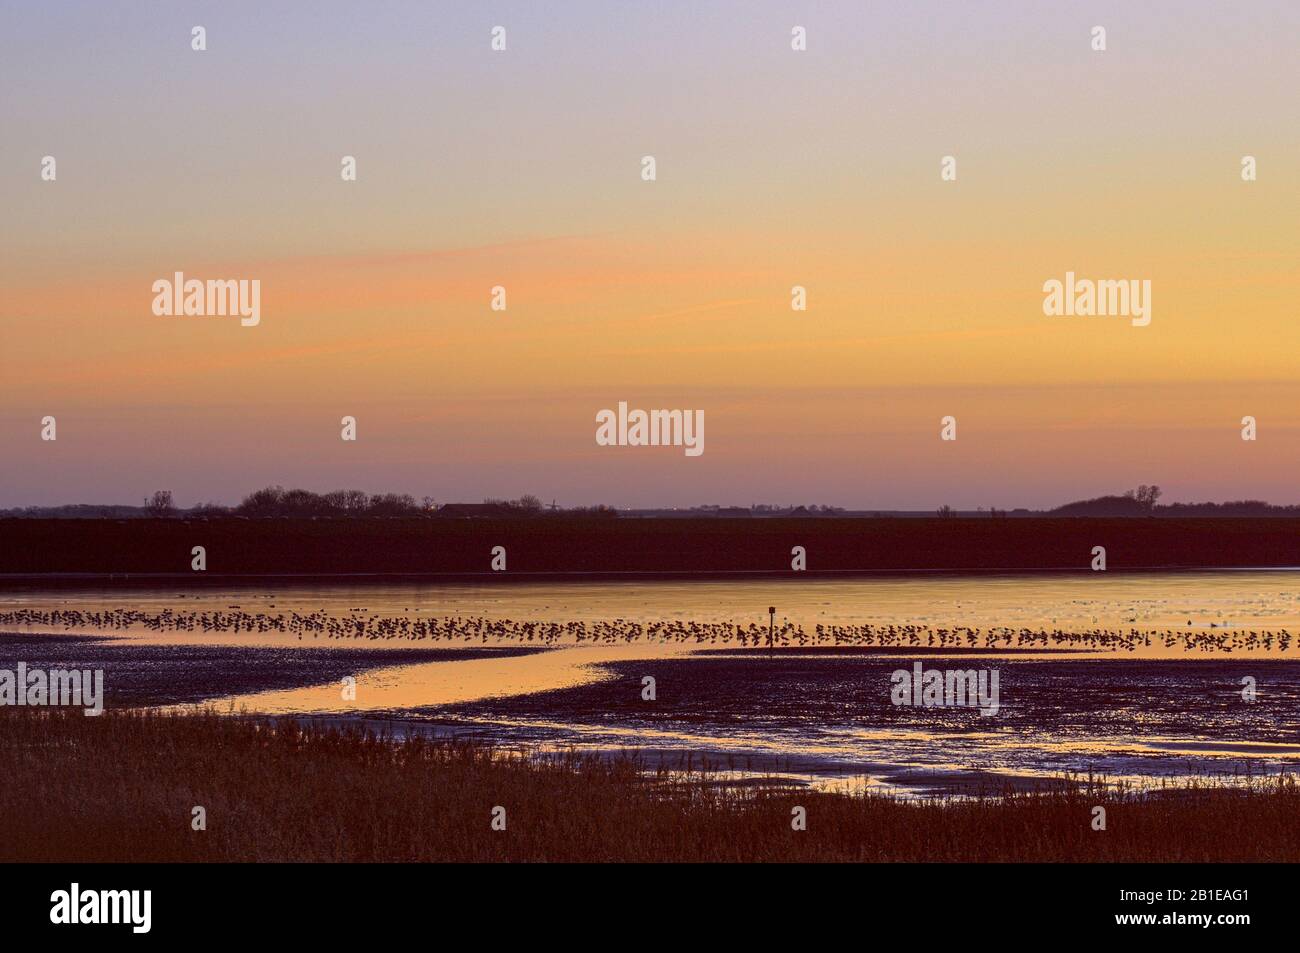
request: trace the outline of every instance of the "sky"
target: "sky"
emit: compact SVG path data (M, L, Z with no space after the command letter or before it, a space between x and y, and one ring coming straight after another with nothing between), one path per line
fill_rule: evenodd
M172 489L178 504L233 502L264 484L409 493L448 502L531 494L566 505L665 506L815 503L870 509L1040 507L1158 482L1167 501L1253 498L1300 503L1300 248L1300 6L1291 1L1103 3L984 2L338 3L0 3L0 506L136 502L156 489ZM596 413L618 406L704 411L706 448L597 446ZM1044 282L1079 277L1151 281L1151 321L1043 314ZM259 280L262 318L154 315L154 280L186 277ZM940 440L941 417L956 417L957 440ZM807 311L791 310L792 286L807 288ZM356 417L357 441L341 440L341 417ZM807 28L807 50L791 50L793 26ZM1245 415L1257 418L1258 439L1240 439ZM1244 155L1256 156L1257 180L1242 181ZM206 51L190 49L193 26L206 28ZM43 417L56 417L57 440L41 440ZM506 311L491 309L492 287L506 288ZM941 179L942 157L956 157L956 180ZM346 155L356 157L357 181L340 178ZM490 49L496 25L506 27L506 51ZM1091 49L1095 25L1106 27L1106 51ZM43 157L56 158L56 180L41 179ZM645 155L656 157L656 180L642 180Z

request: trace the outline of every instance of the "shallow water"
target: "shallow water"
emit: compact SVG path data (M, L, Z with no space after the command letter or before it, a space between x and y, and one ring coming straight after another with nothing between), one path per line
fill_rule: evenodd
M594 750L637 748L671 768L689 754L741 772L773 770L822 783L851 778L889 787L944 790L1012 779L1030 783L1066 773L1094 773L1146 787L1164 780L1275 772L1300 766L1300 666L1288 661L1107 659L926 656L923 668L995 670L999 674L997 714L984 716L974 707L932 707L894 704L892 673L911 669L916 657L826 653L794 655L729 652L605 664L607 678L537 696L508 697L422 710L419 714L450 730ZM641 698L642 678L656 679L656 701ZM1254 702L1244 698L1242 678L1254 679Z
M1157 641L1135 653L1070 656L997 652L882 657L827 648L803 655L709 654L709 645L587 645L514 656L359 665L355 700L341 696L335 667L317 683L228 692L221 703L274 714L308 712L393 720L411 730L478 735L502 743L607 751L635 747L669 768L702 755L736 771L775 771L824 785L845 778L905 790L949 789L962 779L1039 779L1066 771L1096 771L1144 785L1188 775L1283 770L1300 760L1300 672L1298 647L1206 658ZM768 605L777 606L777 619L802 626L862 624L1034 628L1068 631L1300 632L1300 573L1290 570L1234 572L647 582L490 585L407 583L169 588L11 586L0 592L0 613L15 609L137 610L155 612L325 613L339 619L480 617L521 621L730 622L766 626ZM889 674L919 658L927 667L999 670L1002 708L993 718L968 709L895 707L889 700ZM303 639L290 634L222 631L154 631L137 626L107 633L134 646L284 646L382 650L422 645L403 639ZM652 705L640 699L644 675L658 679L658 697ZM1257 679L1260 698L1252 705L1240 696L1243 677ZM207 663L196 663L195 679L221 678Z
M621 619L640 622L671 620L768 624L767 608L775 605L777 622L789 620L810 630L818 624L899 624L1034 627L1079 631L1095 628L1261 629L1300 628L1300 570L1283 570L1176 573L1110 573L814 579L707 581L563 582L506 584L344 583L281 586L253 585L179 588L111 586L67 588L10 584L0 589L0 611L21 607L209 611L238 607L247 612L327 611L337 616L469 616L552 621Z

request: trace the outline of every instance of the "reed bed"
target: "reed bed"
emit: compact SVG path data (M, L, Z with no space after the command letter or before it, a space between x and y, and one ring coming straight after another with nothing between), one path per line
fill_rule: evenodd
M573 754L543 759L467 742L391 738L362 728L193 713L107 712L97 718L55 709L5 709L0 718L0 861L558 861L1173 861L1300 861L1300 788L1292 777L1248 780L1236 787L1194 783L1143 794L1090 778L1063 779L1040 792L995 791L976 797L905 800L874 793L825 793L768 783L736 785L712 771L646 772L634 754L613 758ZM1092 830L1093 806L1107 807L1107 830ZM807 810L807 831L791 830L793 807ZM193 807L205 807L207 830L192 830ZM492 811L506 809L506 830L492 830Z

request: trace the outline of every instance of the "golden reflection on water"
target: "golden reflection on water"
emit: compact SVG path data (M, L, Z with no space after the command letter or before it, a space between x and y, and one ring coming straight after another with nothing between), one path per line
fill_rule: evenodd
M767 624L767 606L776 605L778 624L786 619L811 631L818 624L895 624L1032 627L1080 631L1095 628L1300 628L1300 573L1290 569L1240 572L892 577L861 579L800 579L793 577L715 581L561 582L507 584L340 584L269 587L206 587L183 590L106 588L69 590L31 588L0 591L0 610L25 607L195 612L240 608L243 612L308 613L323 610L337 616L479 616L497 619L552 621L621 619L641 623L665 620ZM237 644L274 637L241 633L229 636ZM196 635L182 632L173 641L194 641ZM204 633L204 641L224 636Z
M278 614L325 612L337 618L400 617L410 619L457 616L547 622L623 620L640 624L666 620L767 625L767 605L776 605L778 624L789 619L811 634L818 625L854 624L1034 628L1067 631L1165 629L1182 633L1300 630L1300 573L1287 570L1233 572L1053 575L943 576L855 579L780 579L716 581L560 582L493 585L401 583L174 589L15 589L0 593L0 611L28 608L193 613L221 611ZM707 642L665 645L642 641L631 644L571 647L520 656L422 663L378 668L357 676L356 701L345 700L339 684L235 696L224 702L267 713L299 711L373 711L445 704L582 685L605 677L598 662L653 657L724 645ZM326 639L281 632L153 631L139 627L106 635L173 645L306 646L378 649L431 645L406 639ZM1136 653L1144 657L1205 658L1178 645L1169 650L1157 643ZM1274 658L1300 655L1294 642L1290 651L1255 653ZM491 646L512 644L494 639L461 644ZM988 657L1007 656L995 650L979 653Z
M285 690L276 690L226 697L217 703L219 707L265 714L284 714L306 712L359 714L363 712L393 710L459 703L494 697L525 694L589 684L611 677L599 663L683 653L666 646L634 646L600 647L591 646L548 650L528 655L434 662L378 668L355 677L355 699L346 699L342 682Z
M729 623L767 628L767 606L776 605L778 625L788 620L811 634L820 625L1005 628L1073 632L1164 630L1180 634L1300 631L1300 574L1291 570L1170 574L873 578L848 580L792 578L701 582L541 583L506 585L367 584L173 589L12 589L0 593L0 613L17 609L194 613L233 612L271 615L326 613L336 619L480 618L521 622ZM669 751L706 751L741 764L749 757L821 759L828 763L895 764L939 774L996 766L1018 774L1052 776L1051 764L1096 762L1106 765L1111 779L1143 783L1140 766L1184 758L1203 764L1300 764L1300 745L1152 735L1101 738L1041 731L1026 733L979 730L954 734L921 730L812 724L792 738L755 732L712 732L685 724L583 724L498 714L483 723L506 738L541 738L540 745L593 750L653 746ZM706 641L662 644L647 641L559 647L522 655L422 662L358 671L354 699L345 698L339 682L230 696L215 703L218 708L270 714L318 714L345 718L385 717L407 710L581 686L612 677L602 663L665 657L714 647L761 653ZM314 637L287 632L157 631L139 627L98 633L139 643L362 649L451 648L457 641ZM789 776L821 786L894 786L887 770L872 778L795 770ZM1181 639L1169 650L1160 642L1134 653L1087 652L1083 657L1249 658L1184 650ZM1047 653L982 649L961 659L1047 657ZM1300 659L1300 645L1292 638L1290 650L1253 653L1262 657ZM492 638L458 643L483 648L520 644ZM96 635L92 628L49 630ZM901 646L899 659L917 656Z

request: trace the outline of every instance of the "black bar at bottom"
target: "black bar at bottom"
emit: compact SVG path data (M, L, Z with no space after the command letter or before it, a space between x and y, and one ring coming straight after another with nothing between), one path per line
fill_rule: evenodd
M533 944L579 937L644 937L672 943L705 932L735 941L750 936L769 942L787 936L796 943L846 930L872 945L891 938L952 944L1129 934L1185 941L1192 933L1223 943L1280 930L1293 921L1293 912L1282 909L1291 871L1284 865L1006 865L328 865L318 864L198 865L49 865L7 865L0 917L6 941L33 934L76 942L116 937L126 942L321 940L427 937L433 945L500 939L508 933ZM118 924L54 923L51 917L69 920L74 882L83 916L110 918L117 907ZM148 890L148 933L144 932L144 894L102 893Z

